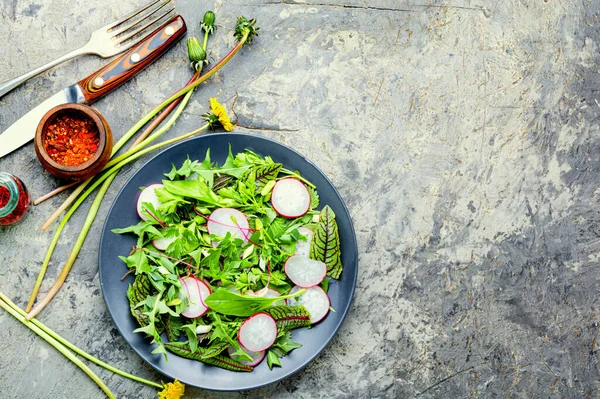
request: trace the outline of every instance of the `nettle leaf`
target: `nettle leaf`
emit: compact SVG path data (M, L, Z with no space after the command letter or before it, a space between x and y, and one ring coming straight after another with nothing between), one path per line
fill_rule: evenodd
M259 192L271 181L276 179L279 174L281 170L283 165L278 163L269 164L256 165L249 169L247 175L245 176L249 181L253 181L255 185L255 191Z
M324 262L327 266L328 274L333 278L338 279L342 272L340 242L337 224L335 220L335 215L333 211L329 206L325 206L320 213L319 221L316 227L310 249L310 258Z
M320 200L319 195L316 189L310 186L306 185L307 188L309 192L310 198L310 209L315 209L319 206Z

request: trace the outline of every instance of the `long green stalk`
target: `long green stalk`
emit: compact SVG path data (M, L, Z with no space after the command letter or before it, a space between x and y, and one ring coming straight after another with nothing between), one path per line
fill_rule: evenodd
M110 399L117 399L110 390L98 376L85 364L71 352L62 344L46 332L36 325L27 321L23 315L12 309L4 300L0 300L0 307L2 308L51 345L68 359L76 365L88 375L102 390Z
M247 31L238 43L223 59L207 72L196 79L194 82L187 85L150 111L128 131L114 145L111 157L134 135L149 121L164 108L176 99L189 92L211 77L223 67L242 48L248 39L249 34ZM57 219L60 214L68 207L90 182L92 177L82 183L77 188L50 217L42 226L42 230L44 230Z
M55 211L44 223L41 227L42 230L46 230L75 200L78 196L93 179L95 177L91 177L84 181L79 183L77 188L70 195ZM155 129L173 110L185 97L184 98L180 98L170 104L162 110L161 114L156 117L146 128L139 137L135 140L127 151L130 151L137 146L151 134ZM71 187L74 183L65 185L41 197L34 202L36 205ZM188 82L186 85L193 83L199 76L199 72L196 72ZM114 151L110 157L114 157ZM109 166L106 166L102 169L104 170Z
M91 207L82 229L67 261L56 281L42 300L32 309L28 313L26 317L28 320L34 317L47 305L60 289L74 263L97 213L99 207L104 196L110 185L116 176L117 172L125 165L156 149L187 139L207 128L210 125L206 124L201 128L186 134L160 143L142 150L126 159L122 161L106 172L85 191L70 209L61 222L50 245L46 258L50 258L57 243L62 230L71 216L83 202L100 184L104 182L97 195ZM48 264L44 262L40 274L47 269ZM36 282L36 289L32 294L34 300L39 288Z
M112 366L102 361L82 350L36 319L35 318L28 321L38 327L61 344L86 359L112 372L132 380L151 386L162 389L164 385L136 376L128 373ZM8 305L21 316L23 317L27 314L0 291L0 301L4 301Z
M63 229L70 218L75 211L83 201L89 194L88 194L80 198L76 203L64 217L55 232L53 238L47 251L41 268L32 292L25 310L30 313L44 278L53 253L57 244ZM161 130L161 134L167 131L175 122L187 104L193 92L189 92L183 100L176 111L176 114L171 117L160 130ZM87 186L92 180L91 177L74 190L67 200L63 203L64 207L59 208L61 214L71 203L71 202L76 200ZM99 183L91 186L95 188L99 185Z
M39 313L50 301L58 291L64 282L79 252L100 205L97 199L104 196L114 177L109 177L114 174L124 165L138 158L151 150L176 142L191 136L209 126L207 125L198 130L175 139L169 140L144 150L140 150L136 153L118 163L110 169L83 194L79 198L64 217L55 233L47 252L26 309L28 313L26 318L30 319ZM85 221L84 226L66 263L57 280L43 299L32 309L34 303L40 288L52 255L62 231L67 222L75 211L93 190L101 183L110 178L109 184L104 184L92 206ZM243 46L249 38L250 31L246 30L235 47L218 63L206 73L190 84L180 90L155 108L133 126L113 147L113 155L142 127L153 117L164 108L181 96L191 92L198 86L212 76L226 64ZM173 121L177 118L172 118L168 121ZM185 106L182 102L180 107ZM103 188L104 192L100 194Z

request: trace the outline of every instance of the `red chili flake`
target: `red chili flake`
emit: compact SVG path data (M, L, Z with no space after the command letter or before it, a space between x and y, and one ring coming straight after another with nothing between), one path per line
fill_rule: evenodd
M10 177L16 182L18 189L18 201L13 211L9 214L0 218L0 226L4 226L11 225L20 221L25 215L29 209L30 203L30 197L28 192L21 180L13 176ZM0 185L0 209L6 205L10 199L10 191L5 187Z
M8 203L10 198L10 194L9 190L5 187L4 186L0 186L0 208L3 208Z
M65 114L60 116L52 123L47 127L45 135L43 138L44 147L49 156L55 161L63 165L68 166L78 165L89 160L95 154L98 149L99 143L99 132L96 126L92 120L86 116L71 114Z

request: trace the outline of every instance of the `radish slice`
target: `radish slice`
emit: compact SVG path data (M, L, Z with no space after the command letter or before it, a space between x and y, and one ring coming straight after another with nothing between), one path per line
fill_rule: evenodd
M284 266L285 272L292 282L298 286L305 288L313 287L322 282L325 277L327 271L327 267L325 263L320 261L314 260L304 256L296 255L289 257Z
M289 306L303 305L309 313L311 323L317 323L325 317L329 311L330 306L330 302L329 298L323 289L319 285L311 288L307 288L305 292L298 297L294 298L289 298L287 302ZM303 288L296 286L288 293L291 295Z
M199 177L198 173L194 172L189 175L189 176L184 179L187 180L198 180L199 178Z
M183 300L185 298L189 299L187 308L182 311L181 315L188 318L196 318L205 314L208 309L203 300L208 297L211 293L210 289L203 281L191 276L179 278L182 284L182 289L179 293L179 299Z
M162 204L161 203L155 193L155 189L164 187L162 184L152 184L144 189L140 194L138 198L137 205L137 210L138 214L142 220L149 220L153 218L145 212L144 213L142 205L144 202L151 203L155 209Z
M255 366L259 364L264 358L266 353L265 351L254 352L250 351L243 347L241 349L246 353L253 358L253 361L241 360L237 360L241 363L250 366ZM228 348L228 353L231 358L235 360L240 356L234 355L235 350L232 346Z
M306 237L306 240L298 240L296 243L296 248L294 254L309 257L310 253L310 247L314 234L313 230L303 226L298 228L298 232L303 236Z
M239 329L238 338L241 345L248 350L252 352L258 352L266 350L275 342L278 332L275 320L269 315L265 313L257 313L243 322Z
M235 238L239 238L246 242L250 230L248 220L244 214L236 209L228 208L219 208L212 212L207 223L207 227L209 234L213 234L220 237L225 237L228 232Z
M273 207L278 214L286 218L294 218L302 216L309 210L310 204L310 195L305 185L300 181L294 178L286 178L278 181L274 186L272 191L271 202Z
M162 237L164 238L159 238L152 240L152 243L156 249L163 251L167 249L169 245L177 240L177 237Z

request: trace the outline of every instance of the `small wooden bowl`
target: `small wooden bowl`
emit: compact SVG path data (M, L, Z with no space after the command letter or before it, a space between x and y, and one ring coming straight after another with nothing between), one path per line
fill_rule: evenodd
M48 172L57 177L66 180L75 181L84 180L95 175L102 170L109 160L111 155L113 143L112 132L108 123L102 115L97 110L85 105L72 103L57 106L48 111L42 118L38 125L34 140L34 145L37 156L42 165ZM97 127L99 134L99 142L98 149L90 159L80 164L70 166L64 165L53 160L44 148L43 138L49 125L50 125L60 116L65 114L76 115L78 114L85 118L91 119Z

